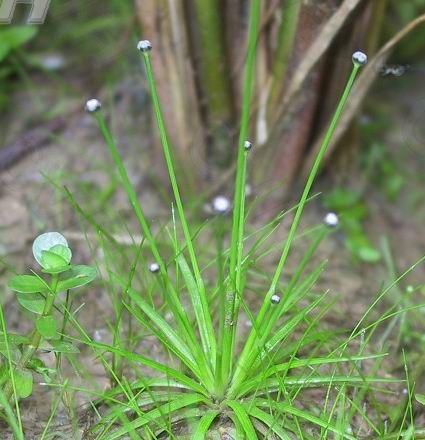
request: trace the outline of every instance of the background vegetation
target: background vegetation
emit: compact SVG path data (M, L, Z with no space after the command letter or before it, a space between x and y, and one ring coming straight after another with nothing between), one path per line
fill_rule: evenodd
M211 429L212 438L231 436L275 438L420 438L424 438L424 402L423 266L410 270L424 253L424 72L425 1L262 0L251 101L243 101L250 3L246 0L106 1L51 2L46 24L38 27L25 26L26 8L21 5L13 25L0 26L0 289L4 328L20 349L29 342L13 334L29 335L37 322L32 310L22 310L6 283L13 275L41 269L31 258L30 246L37 234L56 229L68 237L76 262L97 267L97 281L59 300L53 314L66 344L55 351L44 345L32 369L35 386L28 392L28 375L23 375L24 390L16 396L30 398L5 407L3 434L18 437L23 423L26 438L84 438L90 429L95 438L181 438ZM236 273L237 243L231 240L232 214L218 215L214 210L215 196L233 198L240 128L254 144L247 163L246 182L239 179L237 214L242 216L247 240L243 284L248 286L240 312L236 354L248 335L275 272L300 193L351 70L351 53L360 48L368 53L370 62L360 73L323 162L277 288L280 293L295 291L293 301L280 307L288 314L275 323L301 322L283 334L284 342L275 355L287 368L283 382L274 385L285 398L275 407L249 391L249 386L265 384L247 381L247 395L254 399L256 411L233 403L218 408L188 400L184 424L172 410L144 428L134 423L164 402L182 399L161 388L152 396L143 379L151 374L130 354L149 354L162 365L171 365L193 380L185 358L163 334L146 325L146 303L141 308L134 293L123 299L122 283L145 293L148 301L184 340L184 320L176 323L170 297L157 298L166 288L148 270L154 259L147 250L146 229L139 233L140 215L131 211L140 202L153 233L153 242L171 270L170 280L182 296L183 306L204 289L213 296L210 304L214 327L220 328L220 304L213 301L227 290L226 271ZM178 198L168 179L170 168L163 164L164 140L157 128L151 88L135 45L142 36L153 43L152 64L179 187ZM111 160L91 117L83 113L84 102L93 96L101 99L107 130L111 132L124 164ZM334 235L320 224L329 210L339 214L340 225ZM6 337L0 350L3 355L3 380L10 380L7 370L16 360L5 347ZM138 197L129 204L122 186L124 169ZM318 391L304 385L306 369L325 384ZM267 367L257 360L251 374L268 371L274 365L269 358ZM180 226L179 196L189 227ZM287 374L292 360L304 368ZM37 328L49 341L51 326ZM335 365L316 368L317 358ZM199 274L190 248L193 239ZM241 197L246 190L246 221ZM330 260L321 279L323 260ZM6 385L2 400L12 392Z

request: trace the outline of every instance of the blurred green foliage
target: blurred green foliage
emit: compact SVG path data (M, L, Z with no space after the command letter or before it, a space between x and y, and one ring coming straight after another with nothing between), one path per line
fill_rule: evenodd
M16 72L16 63L11 61L11 57L15 51L23 47L38 34L38 28L34 26L18 25L7 25L5 26L0 26L0 105L1 110L8 101L8 92L9 88L4 81Z
M388 199L389 201L393 202L397 200L405 184L406 180L397 163L383 144L375 142L368 150L365 156L365 161L366 169L374 171L369 173L371 182L378 186Z
M392 2L392 6L399 16L402 21L406 23L412 20L420 14L422 14L425 10L425 0L410 0L406 1L394 0Z
M65 107L70 97L74 97L78 88L95 92L102 85L114 86L121 78L128 77L128 68L139 67L135 60L137 53L133 49L132 39L136 40L137 24L135 18L133 2L113 0L102 2L91 0L69 0L58 2L51 2L45 23L37 26L26 24L29 6L20 3L16 8L12 24L0 26L0 108L6 117L7 106L15 93L28 92L27 106L37 106L42 117L49 118L42 92L52 88L52 93L47 93L56 103L59 110ZM4 137L8 129L5 118L5 126L0 126Z
M340 217L340 221L341 227L346 237L346 245L354 258L359 261L370 263L377 263L381 258L381 254L371 243L364 229L364 225L368 212L367 207L360 192L345 188L338 187L329 194L325 196L324 201L326 207L331 210L337 212Z
M22 46L30 40L37 34L38 28L34 26L11 26L6 26L0 27L0 63L4 62L7 58L7 57L13 50Z
M405 25L407 24L419 16L425 13L425 0L409 0L405 1L401 0L391 0L389 3L389 10L383 37L384 41L390 38ZM412 58L425 53L425 26L421 26L406 38L396 47L395 56L401 60L399 61L406 61L412 63Z

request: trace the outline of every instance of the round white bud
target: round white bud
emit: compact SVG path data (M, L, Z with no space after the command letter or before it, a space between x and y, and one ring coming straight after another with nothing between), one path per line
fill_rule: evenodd
M366 54L360 51L356 51L352 56L352 60L355 65L362 66L366 65L368 61L368 58Z
M279 295L275 294L271 297L271 300L272 304L279 304L281 299Z
M92 113L97 112L101 107L101 103L99 100L95 99L91 99L87 101L86 104L85 108L87 112Z
M218 214L224 214L228 212L231 208L231 205L230 200L223 196L218 196L213 199L212 204L213 211Z
M160 267L158 263L151 263L149 266L149 271L152 273L158 273L160 269Z
M137 47L138 50L145 53L146 52L150 52L152 49L152 45L149 40L142 40L138 42Z
M324 218L324 221L325 225L330 227L334 227L338 226L339 222L339 219L337 215L333 212L328 212Z
M247 151L251 150L253 145L251 141L247 140L244 143L244 149Z

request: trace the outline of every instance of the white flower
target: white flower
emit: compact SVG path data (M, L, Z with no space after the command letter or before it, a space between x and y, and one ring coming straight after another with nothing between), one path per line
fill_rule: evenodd
M147 40L140 40L137 45L137 49L142 52L148 52L152 50L152 44Z
M158 273L160 269L160 267L158 263L151 263L149 266L149 271L152 273Z
M339 219L337 215L333 212L328 212L324 218L324 222L327 226L332 227L336 227L339 223Z
M228 212L231 208L231 205L230 200L223 196L218 196L213 199L212 204L213 211L218 214L224 214Z
M87 101L85 108L87 112L92 113L97 112L101 107L101 103L99 100L95 99L91 99Z
M356 51L352 56L353 63L360 66L367 64L368 60L368 58L366 54L360 51Z
M279 295L275 294L271 297L271 302L274 304L279 304L281 299Z

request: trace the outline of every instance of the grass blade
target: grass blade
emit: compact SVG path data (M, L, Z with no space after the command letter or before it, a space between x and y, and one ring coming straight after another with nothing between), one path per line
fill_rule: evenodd
M205 413L200 420L195 432L194 433L192 437L192 440L204 440L209 429L214 420L220 412L217 410L210 410L206 412Z
M225 402L233 411L243 429L244 430L248 440L258 440L257 434L248 414L247 410L245 408L242 404L234 400L230 400Z

